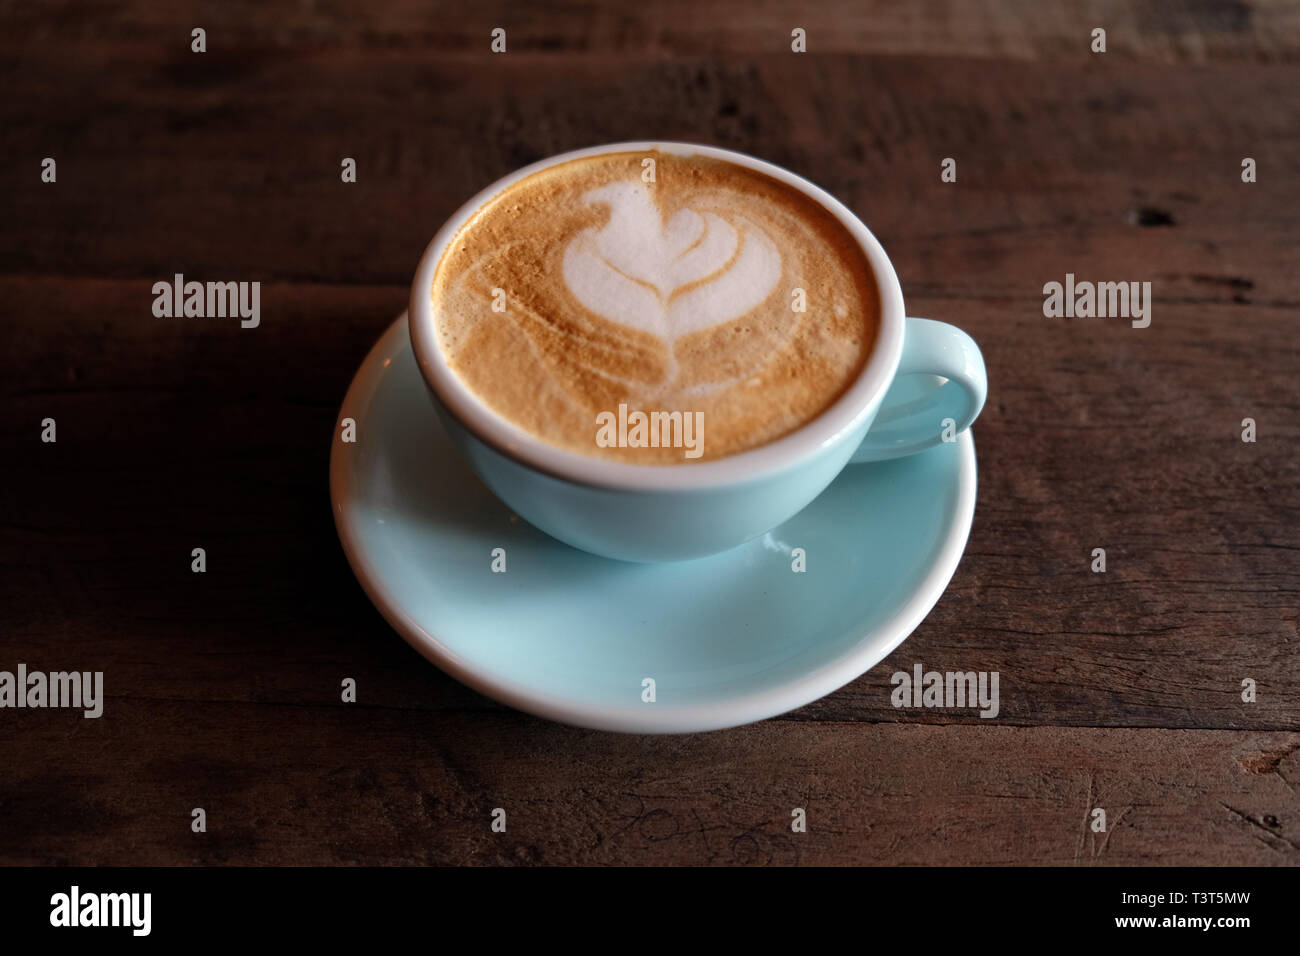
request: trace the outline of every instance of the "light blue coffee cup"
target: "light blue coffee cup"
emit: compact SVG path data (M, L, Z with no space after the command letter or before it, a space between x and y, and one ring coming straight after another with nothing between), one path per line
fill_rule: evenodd
M898 277L878 240L841 202L799 176L753 157L713 147L667 142L633 142L600 146L562 154L516 171L476 195L451 217L428 246L415 273L408 314L413 350L436 409L453 440L486 485L516 513L541 530L570 545L601 556L635 562L675 561L699 557L733 548L782 524L816 498L846 466L915 454L954 438L973 423L986 401L987 381L982 354L971 337L951 324L906 316ZM865 252L878 285L881 313L876 346L856 379L829 409L791 434L748 451L713 460L675 465L636 465L588 456L550 445L490 410L453 372L437 344L431 298L433 275L446 247L466 221L490 199L522 178L555 164L604 153L650 151L717 158L761 172L807 194L840 219Z

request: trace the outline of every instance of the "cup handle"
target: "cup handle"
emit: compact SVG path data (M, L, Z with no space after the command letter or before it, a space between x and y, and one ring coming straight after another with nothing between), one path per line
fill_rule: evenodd
M954 436L970 427L983 408L987 392L986 370L981 351L969 335L957 327L933 320L907 317L903 351L896 375L868 432L851 459L851 463L878 461L911 455L942 443L946 434ZM935 376L948 380L941 383L935 381Z

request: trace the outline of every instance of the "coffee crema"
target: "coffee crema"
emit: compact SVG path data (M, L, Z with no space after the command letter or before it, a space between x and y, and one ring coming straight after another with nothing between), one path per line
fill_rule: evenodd
M680 464L729 456L770 442L800 428L831 406L857 377L876 340L880 309L876 283L866 256L843 224L813 198L756 170L711 157L648 151L610 153L566 161L530 175L489 199L459 230L436 265L431 294L438 344L455 374L493 411L549 444L579 453L638 464ZM696 452L688 456L673 432L688 417L700 425Z

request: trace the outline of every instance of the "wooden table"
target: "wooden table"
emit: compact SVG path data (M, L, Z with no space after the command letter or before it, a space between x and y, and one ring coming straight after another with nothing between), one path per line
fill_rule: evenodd
M134 0L120 5L12 4L0 24L4 105L0 223L3 407L0 423L0 668L104 670L107 701L98 721L60 710L0 710L0 862L15 864L813 863L956 864L1300 863L1300 401L1299 397L1300 14L1293 2L968 5L954 0L868 12L852 1L820 6L699 0L689 4L446 4L441 12L415 0L343 6L160 5ZM910 310L968 328L985 349L992 390L977 429L980 493L967 553L940 604L894 655L843 689L796 712L741 729L679 738L621 736L554 725L494 704L430 667L383 622L351 575L330 520L326 470L338 405L362 356L404 304L414 263L439 223L473 192L521 164L579 145L643 138L685 139L736 148L788 167L827 187L864 218L892 254ZM1001 714L892 708L889 674L914 666L1000 672ZM154 317L151 285L174 275L262 282L262 324ZM1151 281L1153 322L1044 318L1042 285L1065 278ZM490 833L491 808L508 807L508 833ZM791 808L807 808L808 833L791 833ZM359 702L340 702L342 678L358 681ZM495 26L507 28L507 53L488 50ZM792 28L807 30L807 54L790 52ZM1107 52L1090 52L1092 28L1107 29ZM207 573L191 573L192 548L206 548ZM957 159L957 183L940 182L943 158ZM357 160L357 183L341 183L342 158ZM1242 158L1257 160L1258 182L1242 183ZM56 159L57 182L41 183L42 158ZM41 442L42 419L56 419L57 443ZM191 832L192 808L206 809L207 832ZM206 53L191 52L192 28L206 29ZM1091 829L1092 809L1106 809L1107 832ZM1256 420L1256 442L1241 441L1243 418Z

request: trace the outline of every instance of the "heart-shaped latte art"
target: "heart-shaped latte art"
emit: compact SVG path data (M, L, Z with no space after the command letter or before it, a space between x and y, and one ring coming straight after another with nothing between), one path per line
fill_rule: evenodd
M610 220L601 228L588 228L577 234L564 249L562 268L566 287L585 308L607 320L654 335L666 342L671 357L673 343L683 335L707 329L741 317L760 305L774 290L782 274L782 259L774 243L758 226L738 215L730 221L715 211L678 210L664 223L646 184L632 181L605 185L582 195L585 202L609 205Z

